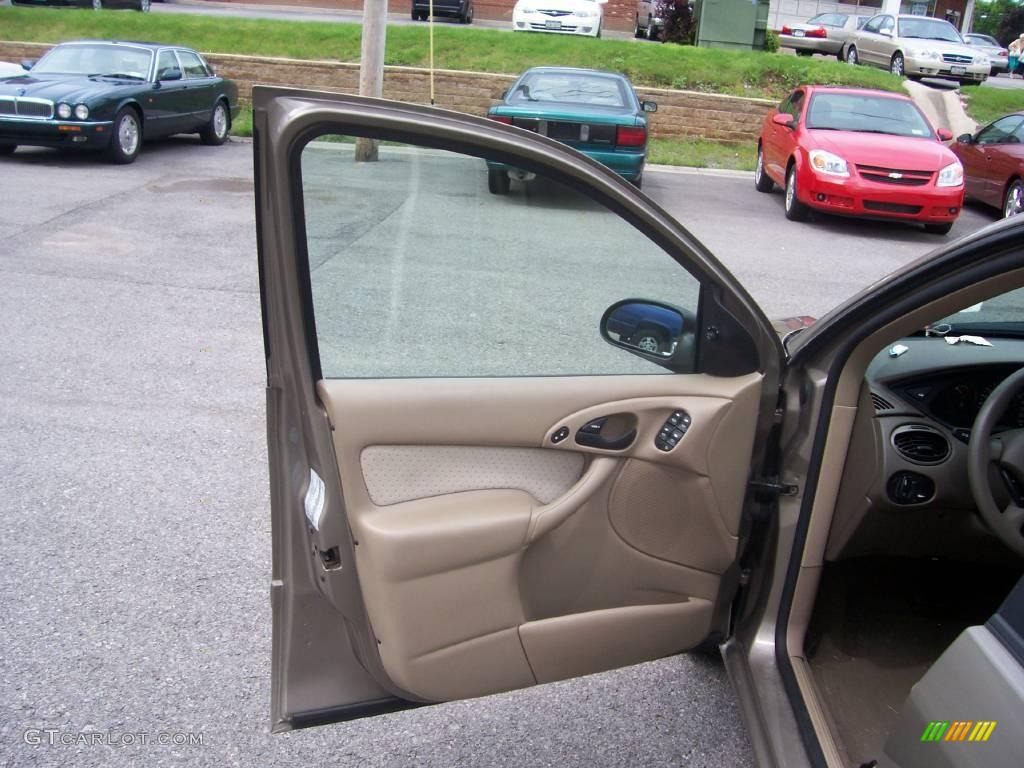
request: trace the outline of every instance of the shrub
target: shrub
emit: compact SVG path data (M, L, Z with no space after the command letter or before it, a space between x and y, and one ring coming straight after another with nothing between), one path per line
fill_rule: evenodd
M768 29L765 33L765 42L764 47L765 51L773 53L778 51L780 44L779 33L773 30Z
M658 0L656 13L658 17L662 19L663 27L660 34L663 41L687 45L693 45L696 37L696 20L689 0Z

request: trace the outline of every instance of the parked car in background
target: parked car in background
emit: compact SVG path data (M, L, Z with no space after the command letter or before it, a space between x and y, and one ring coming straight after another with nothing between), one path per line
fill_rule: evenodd
M963 34L964 41L970 46L979 50L989 58L992 75L1008 72L1008 62L1009 52L1007 48L1001 45L991 36L978 33Z
M657 110L655 102L639 100L629 79L621 74L596 70L552 67L539 67L525 71L504 95L500 103L488 111L487 118L535 132L573 147L607 166L639 187L642 183L648 140L648 114ZM487 161L490 192L506 195L510 189L510 176L526 182L530 175L500 163Z
M148 43L132 43L105 41L81 41L59 44L44 55L27 73L0 81L0 155L9 155L20 145L104 151L112 163L133 163L144 139L182 133L198 133L204 144L219 145L225 141L232 119L238 112L237 88L233 82L216 75L199 54L192 49Z
M849 64L867 64L887 69L893 74L910 78L933 77L957 80L964 84L981 83L990 75L989 57L978 49L966 45L956 28L946 21L923 16L880 14L871 18L862 29L854 33L846 49L846 58Z
M961 210L964 195L963 168L954 153L941 142L952 138L948 131L935 131L913 100L901 94L863 89L804 85L766 115L758 144L755 184L758 191L771 192L775 183L785 189L785 215L792 220L804 220L812 209L835 214L874 218L889 218L922 222L929 233L947 234Z
M810 56L816 53L836 56L840 61L844 61L845 47L852 34L857 30L863 27L870 17L865 15L858 15L839 13L823 13L813 17L803 24L785 25L781 28L779 35L780 46L794 49L798 55Z
M659 0L637 0L634 37L639 38L645 38L649 40L658 40L663 29L664 22L659 15Z
M603 6L608 0L517 0L513 10L513 31L532 31L600 37L603 23Z
M433 13L435 17L447 17L456 18L461 24L472 24L474 13L473 0L433 0ZM418 20L427 21L431 12L431 0L412 0L411 13L412 20Z
M1017 112L1000 118L973 134L960 135L951 148L964 166L965 196L1001 210L1003 217L1018 215L1024 207L1024 112Z
M24 73L24 69L21 65L5 62L0 62L0 79L20 75Z
M40 6L63 7L91 8L95 10L112 9L128 9L143 12L150 12L151 0L11 0L12 5L21 6Z

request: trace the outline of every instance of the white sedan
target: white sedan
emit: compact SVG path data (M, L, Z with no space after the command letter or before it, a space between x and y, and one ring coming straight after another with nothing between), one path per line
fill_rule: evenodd
M10 77L18 76L24 74L25 70L21 65L17 64L0 61L0 79Z
M600 37L603 18L603 6L608 0L517 0L513 10L513 31L532 31Z

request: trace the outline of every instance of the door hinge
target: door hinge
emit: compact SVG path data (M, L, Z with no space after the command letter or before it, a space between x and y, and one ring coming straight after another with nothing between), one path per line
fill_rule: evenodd
M755 480L750 483L750 487L754 492L755 496L762 500L771 500L780 496L794 496L799 493L799 489L797 485L775 481Z

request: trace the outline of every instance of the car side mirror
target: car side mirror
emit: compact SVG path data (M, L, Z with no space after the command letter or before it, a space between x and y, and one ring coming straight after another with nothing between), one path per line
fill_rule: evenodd
M952 132L944 128L939 128L937 131L937 135L940 141L945 142L950 141L954 138Z
M22 59L20 62L21 67L26 71L31 69L38 60L36 59Z
M174 81L182 79L182 73L180 69L176 67L168 67L159 71L157 79L160 81Z
M971 134L965 133L957 137L956 140L958 143L967 144L971 144L975 143L974 138Z
M656 102L650 101L642 101L641 105L644 112L653 113L657 112L658 106Z
M676 372L694 371L696 361L696 317L694 313L665 303L644 299L627 299L614 304L605 311L600 323L600 332L603 338L611 344Z
M772 118L772 123L791 129L795 128L795 122L791 115L787 113L777 113Z

